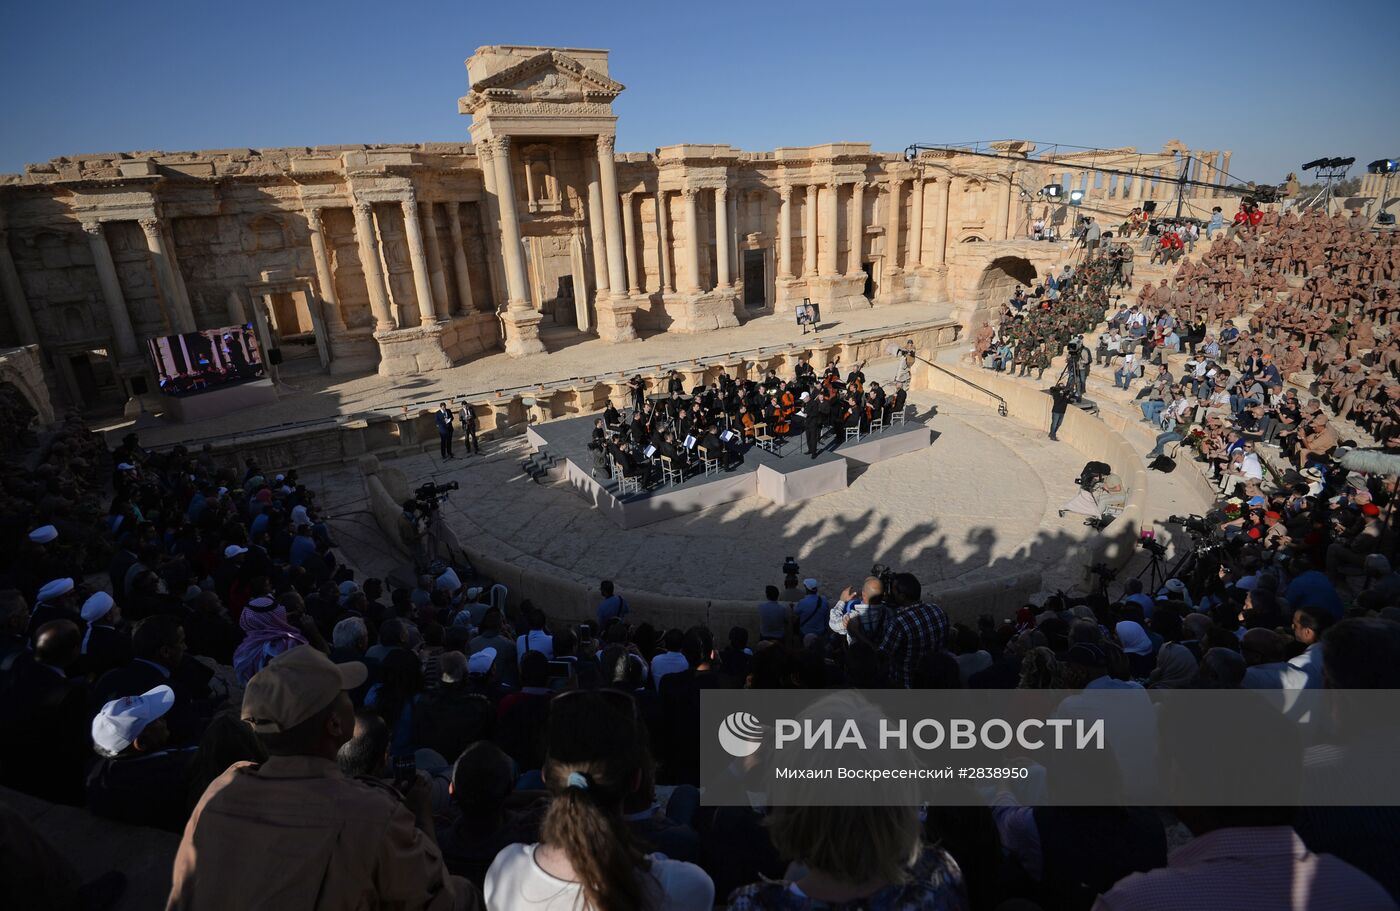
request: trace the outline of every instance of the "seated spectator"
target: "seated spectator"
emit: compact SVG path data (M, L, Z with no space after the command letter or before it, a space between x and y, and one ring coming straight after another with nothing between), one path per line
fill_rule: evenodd
M105 704L92 722L92 742L99 759L89 770L86 786L87 804L92 813L132 825L157 827L180 833L188 817L185 788L196 747L168 748L169 732L163 717L174 704L174 691L164 684L138 696L122 697Z
M211 784L192 814L176 857L168 909L280 907L323 908L378 906L461 909L477 906L470 883L447 873L435 844L426 783L420 779L402 799L388 789L343 777L336 764L337 749L350 738L354 727L353 708L346 693L365 681L363 665L336 665L317 649L301 646L276 657L250 681L244 695L242 715L262 739L272 757L260 765L238 762ZM318 845L316 862L308 867L307 847Z
M449 790L459 815L450 825L439 829L438 838L447 867L451 873L464 877L479 888L485 888L487 871L499 853L514 843L535 843L539 837L539 828L533 804L545 798L543 792L517 792L511 759L496 745L488 741L478 741L465 749L454 764Z
M12 668L0 708L0 783L50 801L77 805L82 803L84 761L91 749L87 686L81 678L70 678L67 672L78 664L81 639L78 626L70 620L52 620L40 626L34 634L32 652L22 653Z
M708 911L714 903L714 885L706 873L694 864L645 855L628 829L621 813L626 796L638 786L643 740L631 707L601 693L580 692L561 699L550 711L544 780L551 796L536 844L514 844L501 851L487 872L485 891L487 908L515 911L577 907L612 909L668 908L677 911Z

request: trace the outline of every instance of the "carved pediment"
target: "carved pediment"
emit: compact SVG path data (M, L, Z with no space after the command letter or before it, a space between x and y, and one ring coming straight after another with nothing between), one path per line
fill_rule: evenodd
M461 100L460 106L466 113L474 112L489 103L561 105L566 104L608 104L624 89L623 85L588 67L576 59L558 51L545 51L472 84L470 93Z

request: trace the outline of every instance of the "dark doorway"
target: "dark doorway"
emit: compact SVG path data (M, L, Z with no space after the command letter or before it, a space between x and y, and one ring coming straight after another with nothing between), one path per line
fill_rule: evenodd
M744 250L743 254L744 305L748 308L761 308L767 305L766 296L765 254L763 250Z
M577 315L575 305L574 281L573 276L559 276L553 318L556 325L569 326L577 326Z
M865 279L863 293L864 297L868 300L873 300L875 293L874 268L874 263L870 262L866 262L862 264L865 274Z
M73 355L69 358L78 392L84 406L92 406L98 398L98 384L94 369L86 352Z

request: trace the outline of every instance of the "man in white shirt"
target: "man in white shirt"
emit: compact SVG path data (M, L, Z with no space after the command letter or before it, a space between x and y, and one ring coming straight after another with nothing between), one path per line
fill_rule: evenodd
M668 674L685 671L689 668L689 663L682 651L684 633L679 629L672 628L665 633L663 641L666 650L654 656L651 663L651 674L654 685L659 689L662 678Z
M1333 620L1325 609L1308 606L1294 610L1292 623L1294 638L1305 646L1304 652L1288 661L1253 665L1247 669L1242 686L1248 689L1316 689L1321 687L1323 654L1321 640L1323 633Z
M1115 387L1128 390L1132 381L1136 377L1137 367L1137 357L1135 353L1129 352L1123 356L1121 363L1115 371Z

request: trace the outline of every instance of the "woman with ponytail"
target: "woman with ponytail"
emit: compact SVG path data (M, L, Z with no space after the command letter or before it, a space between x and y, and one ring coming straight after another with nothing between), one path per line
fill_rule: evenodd
M551 705L546 759L542 773L552 798L541 825L539 844L511 844L498 855L486 875L485 898L490 911L710 911L715 888L708 875L695 865L644 853L628 830L622 811L624 799L642 784L643 739L630 694L602 691L577 691L556 697Z

